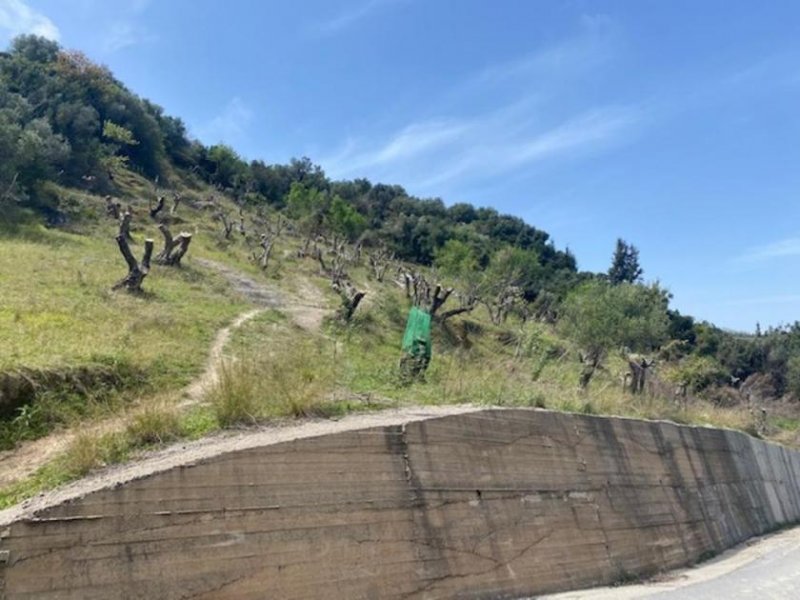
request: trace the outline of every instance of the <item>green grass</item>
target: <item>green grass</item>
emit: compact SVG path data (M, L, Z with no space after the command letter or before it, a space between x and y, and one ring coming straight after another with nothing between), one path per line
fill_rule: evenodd
M32 216L18 210L0 225L0 289L4 298L0 306L0 375L31 381L34 389L16 393L19 400L27 403L0 423L0 446L6 449L23 440L39 437L59 426L69 426L88 419L103 418L120 410L125 404L152 393L176 391L196 377L205 364L209 347L217 331L237 314L247 309L250 303L233 293L228 282L214 270L203 268L192 260L201 256L231 264L241 247L221 249L211 214L182 205L175 229L187 228L198 233L181 269L154 265L143 286L145 293L138 296L110 289L125 274L126 266L115 243L116 223L105 215L105 201L80 191L55 188L68 212L68 224L60 229L47 229ZM145 236L155 237L157 253L162 242L158 231L146 213L147 201L140 198L151 189L148 182L132 174L126 174L122 200L135 208L133 253L139 257Z
M161 383L184 383L193 375L217 329L243 308L245 304L229 296L227 284L218 276L190 266L180 269L154 268L143 285L147 293L141 296L111 291L111 287L126 271L112 239L100 239L47 231L48 243L0 238L0 283L5 293L0 311L0 370L17 367L50 368L121 359L139 365L144 365L156 376L163 375Z
M177 440L185 435L181 416L176 409L169 405L152 402L145 405L130 417L125 431L128 447L143 447L164 444Z
M130 416L124 430L105 433L83 432L77 435L66 450L53 460L39 468L32 476L0 489L0 509L11 506L42 491L54 488L83 477L92 471L105 466L122 463L136 458L144 451L152 450L181 439L195 440L220 430L220 426L213 411L207 407L197 407L185 413L181 413L169 404L156 401L146 404Z
M389 406L462 404L533 407L581 413L651 418L752 430L754 420L744 407L722 408L701 400L683 406L671 398L623 393L621 384L626 365L620 357L611 355L586 390L577 386L581 369L576 348L547 325L533 322L492 326L481 307L446 326L434 325L434 357L423 379L409 382L399 372L400 344L409 305L395 283L369 281L365 267L352 268L351 275L368 296L348 326L330 318L320 333L297 328L286 311L267 310L232 334L218 382L207 392L207 403L182 411L177 408L177 391L201 371L216 331L249 306L216 271L200 268L193 258L211 259L305 299L314 293L334 309L339 303L314 261L295 257L296 241L286 237L277 244L267 275L251 262L240 236L224 241L210 213L181 207L177 228L197 231L183 269L155 267L144 283L146 293L138 297L109 289L126 271L113 239L115 225L105 217L103 200L80 192L61 190L75 211L67 232L51 230L19 216L13 225L0 223L0 373L37 368L42 374L71 373L71 369L108 369L118 377L110 383L40 385L35 400L0 425L0 444L9 447L62 426L81 428L86 422L124 413L124 425L112 432L79 434L68 450L27 479L0 491L0 508L82 476L96 468L138 457L141 452L182 439L197 439L228 427L243 427L277 418L338 415ZM145 234L160 239L144 211L151 184L132 174L124 175L122 196L136 208L134 253L139 256ZM797 440L800 418L772 414L770 421L782 441ZM199 186L188 194L203 199L209 191Z

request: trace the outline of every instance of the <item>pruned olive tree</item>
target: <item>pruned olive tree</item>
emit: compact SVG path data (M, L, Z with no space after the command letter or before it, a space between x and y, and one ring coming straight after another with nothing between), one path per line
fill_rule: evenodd
M127 238L121 234L115 237L119 248L128 267L128 274L113 286L113 290L124 288L129 292L140 293L142 290L141 286L143 281L149 272L154 243L152 239L145 239L143 257L141 262L137 261L131 250Z
M187 251L192 240L192 234L188 232L180 232L177 237L173 237L171 232L166 224L162 223L158 227L164 239L164 247L160 253L156 256L156 263L169 266L180 266L180 262Z

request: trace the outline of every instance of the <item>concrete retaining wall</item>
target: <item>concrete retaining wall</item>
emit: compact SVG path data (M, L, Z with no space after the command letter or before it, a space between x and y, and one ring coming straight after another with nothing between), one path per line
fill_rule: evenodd
M300 599L510 598L607 583L684 565L776 527L800 519L800 454L732 431L684 427L666 423L559 414L532 410L489 410L399 425L356 430L223 454L194 465L177 468L54 506L14 522L2 533L0 574L6 598L144 599L161 598Z

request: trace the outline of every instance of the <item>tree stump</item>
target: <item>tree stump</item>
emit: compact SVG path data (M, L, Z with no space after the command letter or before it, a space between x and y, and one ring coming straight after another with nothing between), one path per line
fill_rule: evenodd
M182 201L182 197L180 194L176 193L174 194L173 195L173 204L170 210L170 215L175 215L177 212L178 208Z
M128 292L138 293L142 292L141 286L150 269L150 262L154 245L153 239L145 239L144 252L141 263L137 262L130 249L128 241L124 235L120 234L116 238L120 251L128 266L128 274L113 286L113 291L124 287Z
M355 286L345 277L332 280L332 287L340 296L342 302L341 315L345 322L350 322L356 310L366 293L355 288Z
M386 248L382 246L376 250L368 254L368 261L375 279L379 282L383 282L384 277L387 270L394 258L394 254Z
M164 248L156 257L156 263L169 266L180 266L181 260L188 250L190 244L192 239L192 234L187 232L182 232L174 239L168 227L163 223L158 227L164 238Z
M632 394L641 394L644 392L648 371L653 365L654 361L638 355L633 354L628 356L627 360L630 372L630 390Z

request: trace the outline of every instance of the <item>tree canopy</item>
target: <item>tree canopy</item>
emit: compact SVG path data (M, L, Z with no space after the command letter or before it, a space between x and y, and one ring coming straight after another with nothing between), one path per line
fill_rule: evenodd
M575 341L590 355L600 357L612 349L626 347L633 351L650 352L667 340L668 328L667 303L669 296L658 286L642 286L625 282L615 285L597 280L585 283L573 290L566 298L560 323L561 330Z
M608 278L611 283L615 285L622 283L634 283L640 281L643 274L643 270L639 263L639 252L637 248L631 244L629 244L622 239L618 238L612 259L612 263L608 272Z

